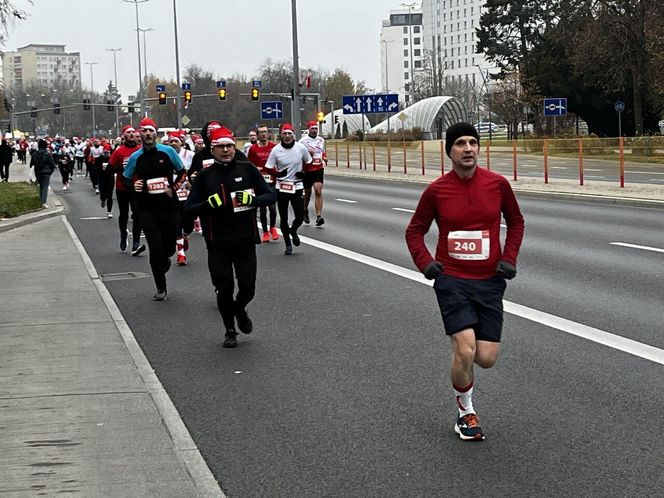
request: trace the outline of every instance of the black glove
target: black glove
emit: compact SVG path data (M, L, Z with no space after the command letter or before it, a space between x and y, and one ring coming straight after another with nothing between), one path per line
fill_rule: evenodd
M425 277L430 280L433 280L443 273L443 264L437 261L432 261L425 269L423 273Z
M283 170L277 172L275 176L278 178L282 178L288 175L288 170L287 168Z
M515 266L508 262L503 260L500 260L497 266L496 271L497 276L501 277L508 280L513 279L516 275L517 271Z
M295 177L298 179L303 179L305 175L303 171L299 171L295 173Z

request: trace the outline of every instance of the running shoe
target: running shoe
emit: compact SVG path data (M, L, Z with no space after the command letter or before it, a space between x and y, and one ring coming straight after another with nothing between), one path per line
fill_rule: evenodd
M303 216L303 220L306 225L310 224L310 220L308 211L305 211L304 215Z
M154 294L153 299L155 301L165 301L167 298L167 293L166 289L162 289L157 291L158 292Z
M182 254L181 254L177 256L177 258L176 262L177 266L187 266L187 260L186 255Z
M68 186L66 183L63 187L63 189L64 191L68 190Z
M317 216L316 223L316 227L321 227L325 222L323 217L319 216Z
M273 241L277 241L279 238L279 234L276 227L271 227L270 230L270 234L272 238Z
M262 237L261 239L263 243L267 243L270 241L270 237L268 232L266 231L267 232L263 232Z
M202 233L202 229L201 225L200 220L201 219L197 218L196 219L194 222L194 231L199 234Z
M135 241L132 247L132 256L137 256L139 255L146 250L146 246Z
M237 323L239 330L245 334L250 334L253 330L253 325L251 320L249 317L247 312L243 309L244 310L236 311L236 315Z
M109 219L113 218L113 216L112 212L107 212L107 218Z
M288 244L287 243L286 248L284 252L284 255L291 255L293 254L293 250L292 245Z
M121 235L120 247L123 252L127 249L127 238L128 236L126 231L124 232L122 232Z
M472 441L483 441L485 438L484 434L479 424L479 419L477 415L472 413L458 418L454 428L455 433L463 440Z
M95 187L95 193L98 194L99 194L99 189Z
M294 246L300 246L301 241L300 240L299 235L295 232L291 232L291 236L292 240Z
M234 330L230 330L226 332L224 341L223 342L223 347L226 348L233 348L237 347L237 340L236 338L237 334Z

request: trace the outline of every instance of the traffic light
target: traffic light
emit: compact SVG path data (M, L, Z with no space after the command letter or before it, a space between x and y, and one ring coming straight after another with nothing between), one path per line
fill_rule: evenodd
M58 103L54 103L54 113L55 115L59 115L61 113L60 104Z
M224 101L226 100L226 96L227 96L225 88L219 88L218 91L219 100Z
M127 111L129 113L134 113L135 111L135 103L133 102L128 102Z
M167 96L166 92L159 92L158 95L159 105L164 105L166 104Z
M113 102L112 100L108 100L106 101L107 105L107 111L112 112L114 109Z
M84 110L89 110L91 109L90 100L91 99L83 99L83 106Z
M252 101L256 101L260 100L260 89L256 88L252 88L251 91L251 99Z
M189 104L192 100L192 92L188 90L187 89L184 93L184 99L186 104Z
M325 116L323 111L317 113L317 121L321 123L325 121L324 116Z
M37 114L37 109L36 107L32 107L31 110L31 118L37 118L38 112Z

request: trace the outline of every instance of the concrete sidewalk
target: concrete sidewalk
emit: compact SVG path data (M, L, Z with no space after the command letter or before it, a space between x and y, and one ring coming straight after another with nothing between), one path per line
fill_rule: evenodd
M166 497L224 496L165 391L156 377L127 325L64 216L58 215L0 233L4 261L0 271L0 495L16 497L45 495L99 497L157 496Z

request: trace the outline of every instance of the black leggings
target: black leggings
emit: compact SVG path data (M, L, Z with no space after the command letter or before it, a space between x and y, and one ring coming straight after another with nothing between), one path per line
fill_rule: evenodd
M277 202L280 220L280 226L283 236L285 244L290 246L290 234L297 231L297 229L303 224L304 207L302 194L303 190L297 190L293 193L283 193L280 191L277 192ZM293 207L294 218L291 225L289 227L288 218L288 208L289 204Z
M59 165L59 169L62 179L63 186L69 183L70 175L70 166L67 164L61 164Z
M135 193L131 191L118 189L117 188L116 193L119 211L120 212L118 221L121 234L125 234L127 230L129 217L129 210L131 206L132 231L132 241L137 244L140 240L141 227L140 225L138 213L136 208Z
M250 240L226 242L208 246L208 265L212 281L217 294L217 304L226 330L235 330L235 318L236 311L244 310L255 295L255 286L257 270L256 245L254 241ZM237 294L234 299L234 292L235 288L234 273L237 280L238 288Z
M149 259L154 281L158 290L166 290L166 286L165 267L167 259L171 257L175 252L176 248L177 232L180 222L180 209L154 210L140 209L139 214L142 228L145 234L149 249Z
M7 180L8 182L9 174L9 170L10 164L4 164L0 165L0 179Z
M115 185L115 179L113 175L110 175L106 172L100 172L99 179L100 201L106 201L107 212L112 212L113 202L113 193Z

